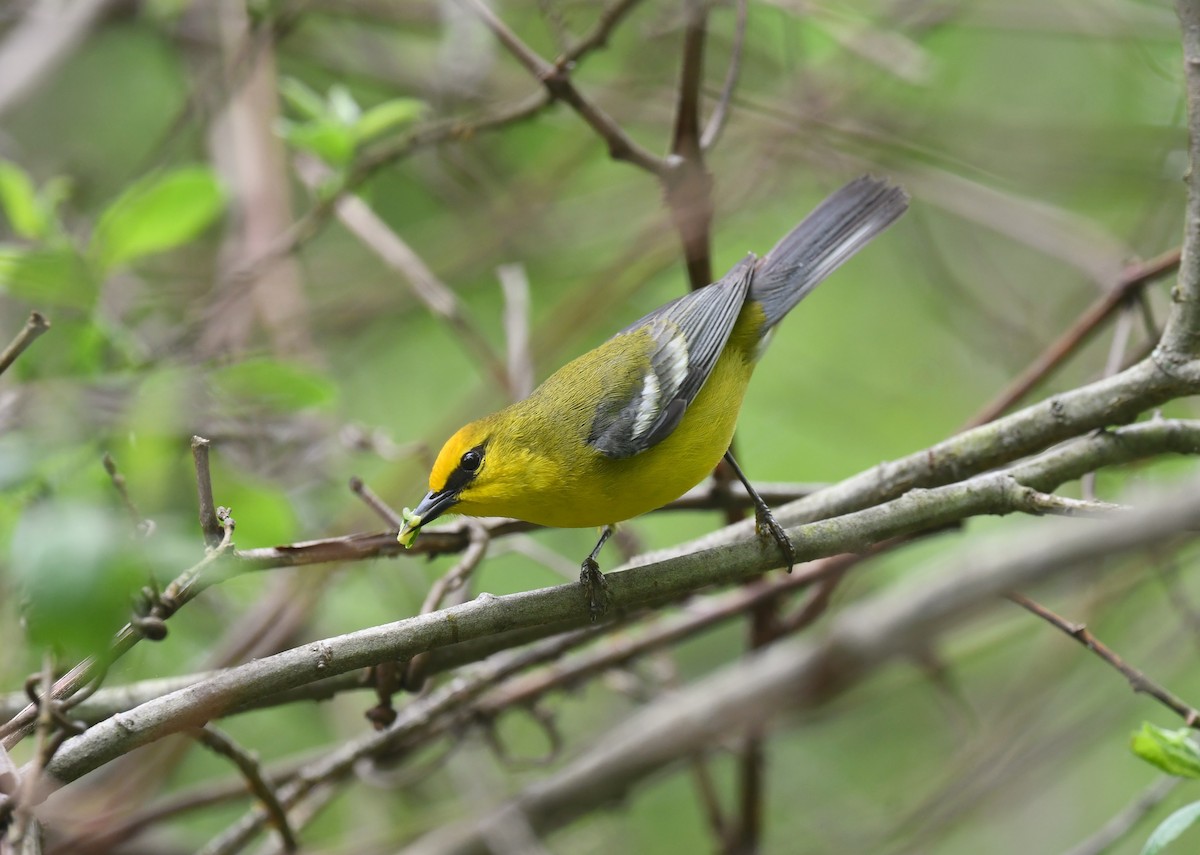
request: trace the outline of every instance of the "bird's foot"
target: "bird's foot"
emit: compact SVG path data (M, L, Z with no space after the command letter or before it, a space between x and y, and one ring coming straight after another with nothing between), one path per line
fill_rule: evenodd
M593 623L608 610L610 595L607 582L596 560L590 556L581 563L580 584L587 600L590 617Z
M796 561L796 553L791 541L770 510L764 503L756 508L755 518L756 526L756 532L760 537L773 540L778 547L786 563L788 572L791 572Z

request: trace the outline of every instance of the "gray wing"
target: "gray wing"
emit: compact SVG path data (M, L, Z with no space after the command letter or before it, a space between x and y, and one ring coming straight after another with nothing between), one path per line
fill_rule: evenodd
M746 297L756 258L751 254L736 265L720 281L683 296L657 309L613 337L648 332L654 348L649 357L650 369L636 382L621 384L624 388L608 390L595 411L587 442L607 457L618 459L629 458L657 444L673 431L710 374L726 344Z

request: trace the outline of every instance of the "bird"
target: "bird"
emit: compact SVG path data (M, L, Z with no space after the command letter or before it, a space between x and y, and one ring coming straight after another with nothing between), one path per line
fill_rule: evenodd
M887 181L866 174L831 194L760 259L750 252L717 281L667 302L553 373L526 398L459 428L442 446L429 475L429 490L412 511L405 507L397 540L410 547L423 526L448 513L509 517L549 527L603 527L599 541L581 565L580 580L593 621L607 609L607 589L596 558L616 524L668 504L704 479L725 457L754 500L759 534L774 538L790 570L795 558L794 547L729 452L743 397L756 364L782 318L830 274L899 218L908 207L908 193Z

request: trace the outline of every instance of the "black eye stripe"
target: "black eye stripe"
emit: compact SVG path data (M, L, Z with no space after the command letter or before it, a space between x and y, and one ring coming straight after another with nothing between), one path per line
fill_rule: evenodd
M450 475L443 490L445 492L458 493L468 485L476 476L483 463L484 453L484 444L480 445L464 453L459 465ZM470 468L467 464L469 460L475 463Z

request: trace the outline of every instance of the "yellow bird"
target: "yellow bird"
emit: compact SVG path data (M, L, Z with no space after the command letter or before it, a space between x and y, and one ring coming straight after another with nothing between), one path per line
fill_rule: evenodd
M725 455L755 501L759 526L778 541L790 568L795 556L791 544L728 452L749 378L775 326L815 286L897 219L908 206L905 191L865 175L833 193L760 260L750 253L717 282L667 303L555 372L527 398L460 428L443 446L430 473L428 493L412 512L406 509L398 540L409 547L422 526L448 512L477 516L504 516L552 527L605 526L598 544L582 565L581 579L593 617L605 609L604 582L595 558L616 523L663 506L702 481Z

